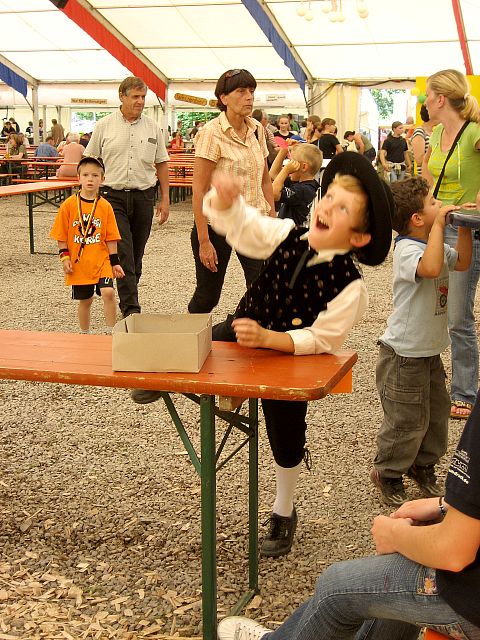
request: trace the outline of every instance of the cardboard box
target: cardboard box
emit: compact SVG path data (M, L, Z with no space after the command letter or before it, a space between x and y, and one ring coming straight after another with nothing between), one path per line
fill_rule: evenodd
M173 372L199 372L211 349L212 333L211 314L179 314L173 315L151 314L133 314L115 324L112 334L112 367L114 371Z

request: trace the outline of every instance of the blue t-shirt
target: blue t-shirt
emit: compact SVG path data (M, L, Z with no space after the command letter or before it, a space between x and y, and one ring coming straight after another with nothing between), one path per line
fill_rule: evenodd
M454 270L458 257L457 251L444 243L444 265L438 278L430 279L417 276L417 267L426 247L426 242L418 239L397 235L393 257L393 311L387 321L387 328L380 341L390 346L398 355L406 357L428 357L439 354L447 348L450 343L447 322L447 305L449 270Z
M35 152L35 157L58 157L59 153L55 147L47 143L41 143L38 147Z

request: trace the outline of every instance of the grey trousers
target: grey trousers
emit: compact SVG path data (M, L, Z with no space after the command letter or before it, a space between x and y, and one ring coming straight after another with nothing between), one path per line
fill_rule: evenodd
M439 460L446 452L450 409L450 399L446 386L446 375L440 355L416 358L399 356L390 346L380 343L380 347L376 370L376 383L384 413L384 418L377 435L377 452L374 462L375 467L383 477L396 478L406 473L413 464L420 467L437 464Z

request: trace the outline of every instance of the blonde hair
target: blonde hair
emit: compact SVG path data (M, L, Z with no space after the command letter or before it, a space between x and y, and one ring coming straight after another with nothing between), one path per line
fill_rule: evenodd
M337 173L329 186L337 185L342 188L351 193L353 193L360 197L361 203L359 214L361 218L359 228L352 228L356 231L363 233L367 232L369 227L369 222L368 209L369 201L368 194L360 180L352 175Z
M308 164L310 174L315 175L320 170L323 160L323 155L320 149L316 145L305 143L296 144L293 152L294 160Z
M445 96L454 110L466 121L480 123L480 110L478 102L476 98L470 94L470 87L466 76L462 73L454 69L447 69L435 73L427 79L427 87L431 89L434 93Z

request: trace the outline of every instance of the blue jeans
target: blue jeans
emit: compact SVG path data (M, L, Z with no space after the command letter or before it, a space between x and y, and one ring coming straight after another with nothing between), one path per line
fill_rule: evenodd
M389 172L390 178L390 182L392 183L398 181L403 180L405 176L405 172L403 169L398 175L395 171L391 171Z
M462 400L473 404L476 399L478 388L479 362L479 356L474 313L474 302L477 285L480 275L480 240L474 238L472 259L469 270L461 272L450 272L448 300L448 318L451 342L452 364L452 372L451 395L452 400ZM445 242L454 248L457 241L457 231L451 226L447 226L445 233Z
M426 626L458 640L480 640L480 629L462 618L436 593L435 570L417 564L398 554L390 554L337 563L328 568L317 580L315 593L311 599L302 605L275 631L264 636L261 640L416 640L421 627Z

